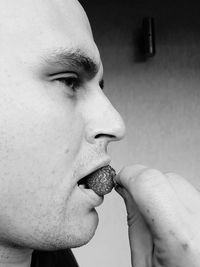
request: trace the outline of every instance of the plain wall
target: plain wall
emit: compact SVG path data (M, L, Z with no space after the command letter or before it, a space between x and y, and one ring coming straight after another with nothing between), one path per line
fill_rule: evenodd
M127 134L125 139L119 143L113 143L108 147L113 159L112 165L118 171L125 165L139 163L168 172L176 172L188 178L196 187L200 188L200 77L200 6L197 1L170 0L166 1L156 0L152 1L146 0L128 1L89 0L81 2L88 14L94 34L95 40L100 50L104 66L105 93L113 104L121 114L127 127ZM95 237L84 247L73 250L81 267L131 267L127 231L125 207L120 197L114 192L106 197L104 204L98 208L100 221ZM154 16L156 25L156 56L145 61L138 52L138 36L144 16Z

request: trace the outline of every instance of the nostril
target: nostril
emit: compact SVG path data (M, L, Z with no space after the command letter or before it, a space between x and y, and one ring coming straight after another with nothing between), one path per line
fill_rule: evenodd
M95 139L104 138L106 137L107 138L113 139L117 137L115 135L107 134L97 134L95 137Z

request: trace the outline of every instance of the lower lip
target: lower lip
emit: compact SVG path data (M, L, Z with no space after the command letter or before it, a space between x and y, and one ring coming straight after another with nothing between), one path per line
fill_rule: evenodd
M101 196L97 195L94 191L90 189L87 189L82 185L77 186L79 187L79 188L88 198L93 207L97 207L101 205L102 204L104 199L103 196Z

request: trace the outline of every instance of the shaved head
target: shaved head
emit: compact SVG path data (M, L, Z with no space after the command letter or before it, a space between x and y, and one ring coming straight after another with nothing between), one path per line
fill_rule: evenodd
M109 142L120 139L124 133L124 126L120 116L103 93L103 68L98 49L94 41L87 17L79 2L75 0L0 0L0 33L1 37L0 48L1 53L0 62L1 66L0 73L0 201L0 264L1 266L1 254L8 258L30 249L43 249L47 250L81 246L89 241L94 235L98 222L98 216L95 208L102 203L103 199L90 191L79 186L78 181L101 167L109 164L110 159L107 153L107 147Z

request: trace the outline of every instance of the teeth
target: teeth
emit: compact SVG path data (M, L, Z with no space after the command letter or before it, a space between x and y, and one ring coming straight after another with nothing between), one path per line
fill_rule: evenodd
M80 189L86 189L86 185L82 184L78 185Z

